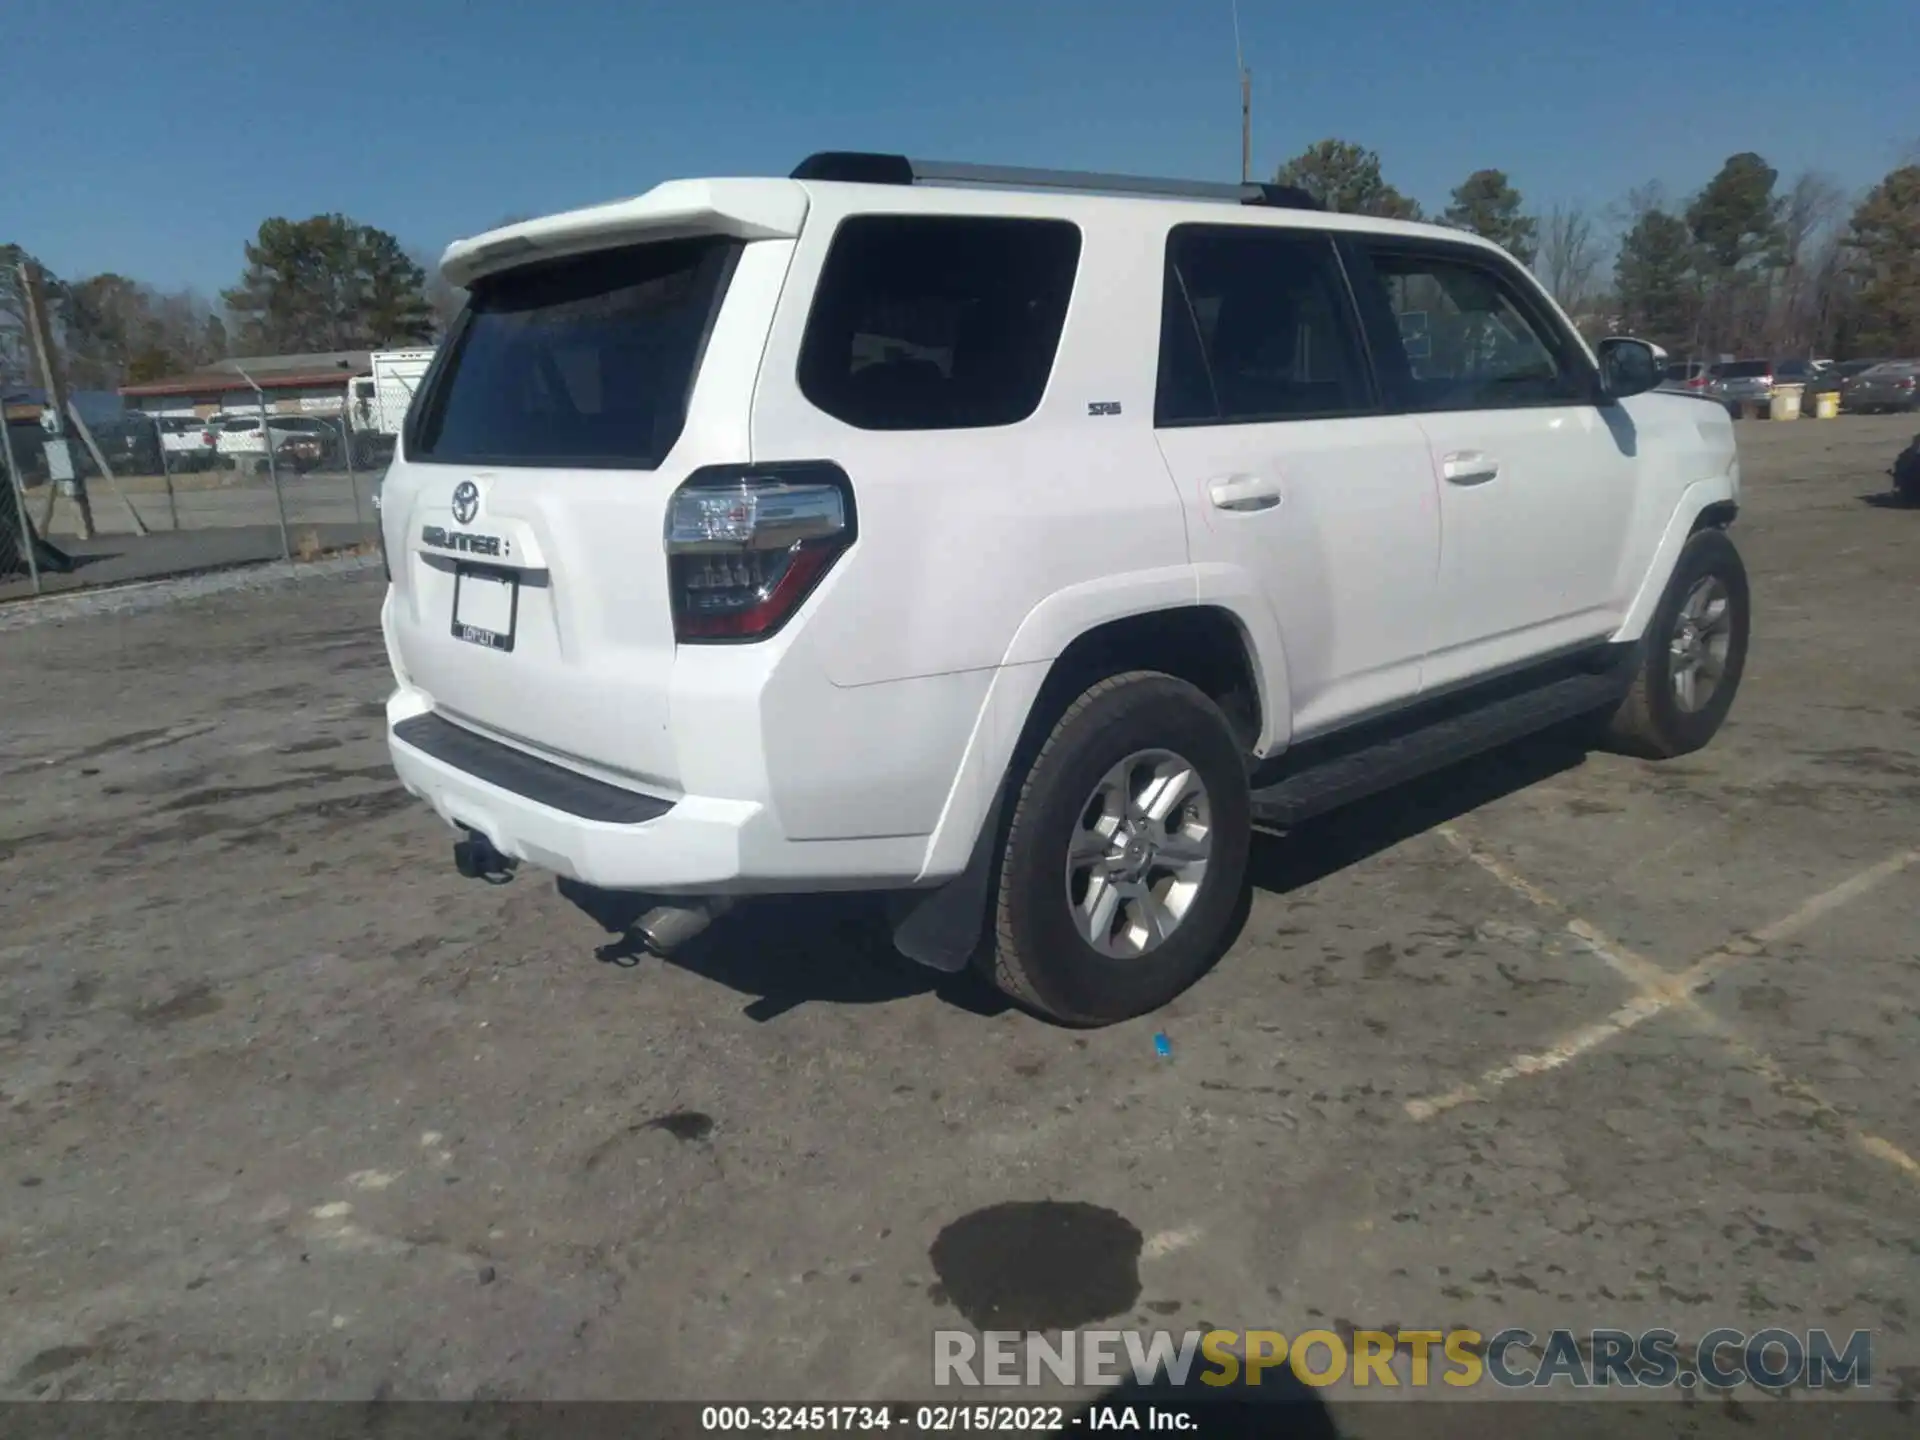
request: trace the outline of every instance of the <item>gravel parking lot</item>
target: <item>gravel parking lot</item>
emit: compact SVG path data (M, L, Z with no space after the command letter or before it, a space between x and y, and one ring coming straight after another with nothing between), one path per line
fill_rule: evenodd
M852 899L776 901L726 917L674 964L638 958L538 873L492 888L454 874L447 832L395 785L383 750L377 572L0 632L0 1394L24 1397L667 1397L849 1400L927 1395L936 1327L1454 1327L1869 1328L1879 1393L1920 1394L1920 931L1920 515L1882 496L1911 417L1742 426L1749 501L1737 530L1757 605L1749 672L1728 728L1707 752L1660 767L1535 741L1258 847L1252 909L1235 952L1153 1021L1073 1034L894 959L872 908ZM1085 1205L1081 1246L1035 1249L1042 1200Z

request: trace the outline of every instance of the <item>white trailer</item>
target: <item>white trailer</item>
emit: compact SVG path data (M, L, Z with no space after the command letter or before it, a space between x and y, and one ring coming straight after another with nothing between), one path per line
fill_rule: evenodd
M377 352L371 355L371 375L355 378L350 385L349 417L352 428L368 435L397 436L402 426L407 409L435 353L431 347Z

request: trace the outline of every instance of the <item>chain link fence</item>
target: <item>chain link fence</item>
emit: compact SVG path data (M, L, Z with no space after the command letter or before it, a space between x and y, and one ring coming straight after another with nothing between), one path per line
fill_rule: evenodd
M6 407L5 490L0 499L0 602L72 589L129 583L259 562L301 563L347 552L369 552L378 544L377 486L392 452L393 438L355 426L349 380L336 403L307 393L296 400L259 399L206 413L133 408L80 425L70 418L59 437L39 417L42 406L14 401Z

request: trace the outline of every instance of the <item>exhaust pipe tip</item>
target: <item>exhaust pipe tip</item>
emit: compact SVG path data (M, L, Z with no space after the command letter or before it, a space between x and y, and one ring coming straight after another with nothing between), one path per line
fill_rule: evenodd
M646 912L634 924L633 929L649 951L664 959L706 930L714 920L732 908L733 900L729 897L720 896L685 903L660 905Z

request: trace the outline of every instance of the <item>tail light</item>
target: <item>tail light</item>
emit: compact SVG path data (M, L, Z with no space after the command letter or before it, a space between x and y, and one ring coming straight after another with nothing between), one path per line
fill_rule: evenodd
M851 486L844 472L828 462L806 462L786 465L712 468L696 472L673 496L668 509L665 539L677 641L697 643L758 640L776 632L795 612L842 553L852 545L857 531Z

